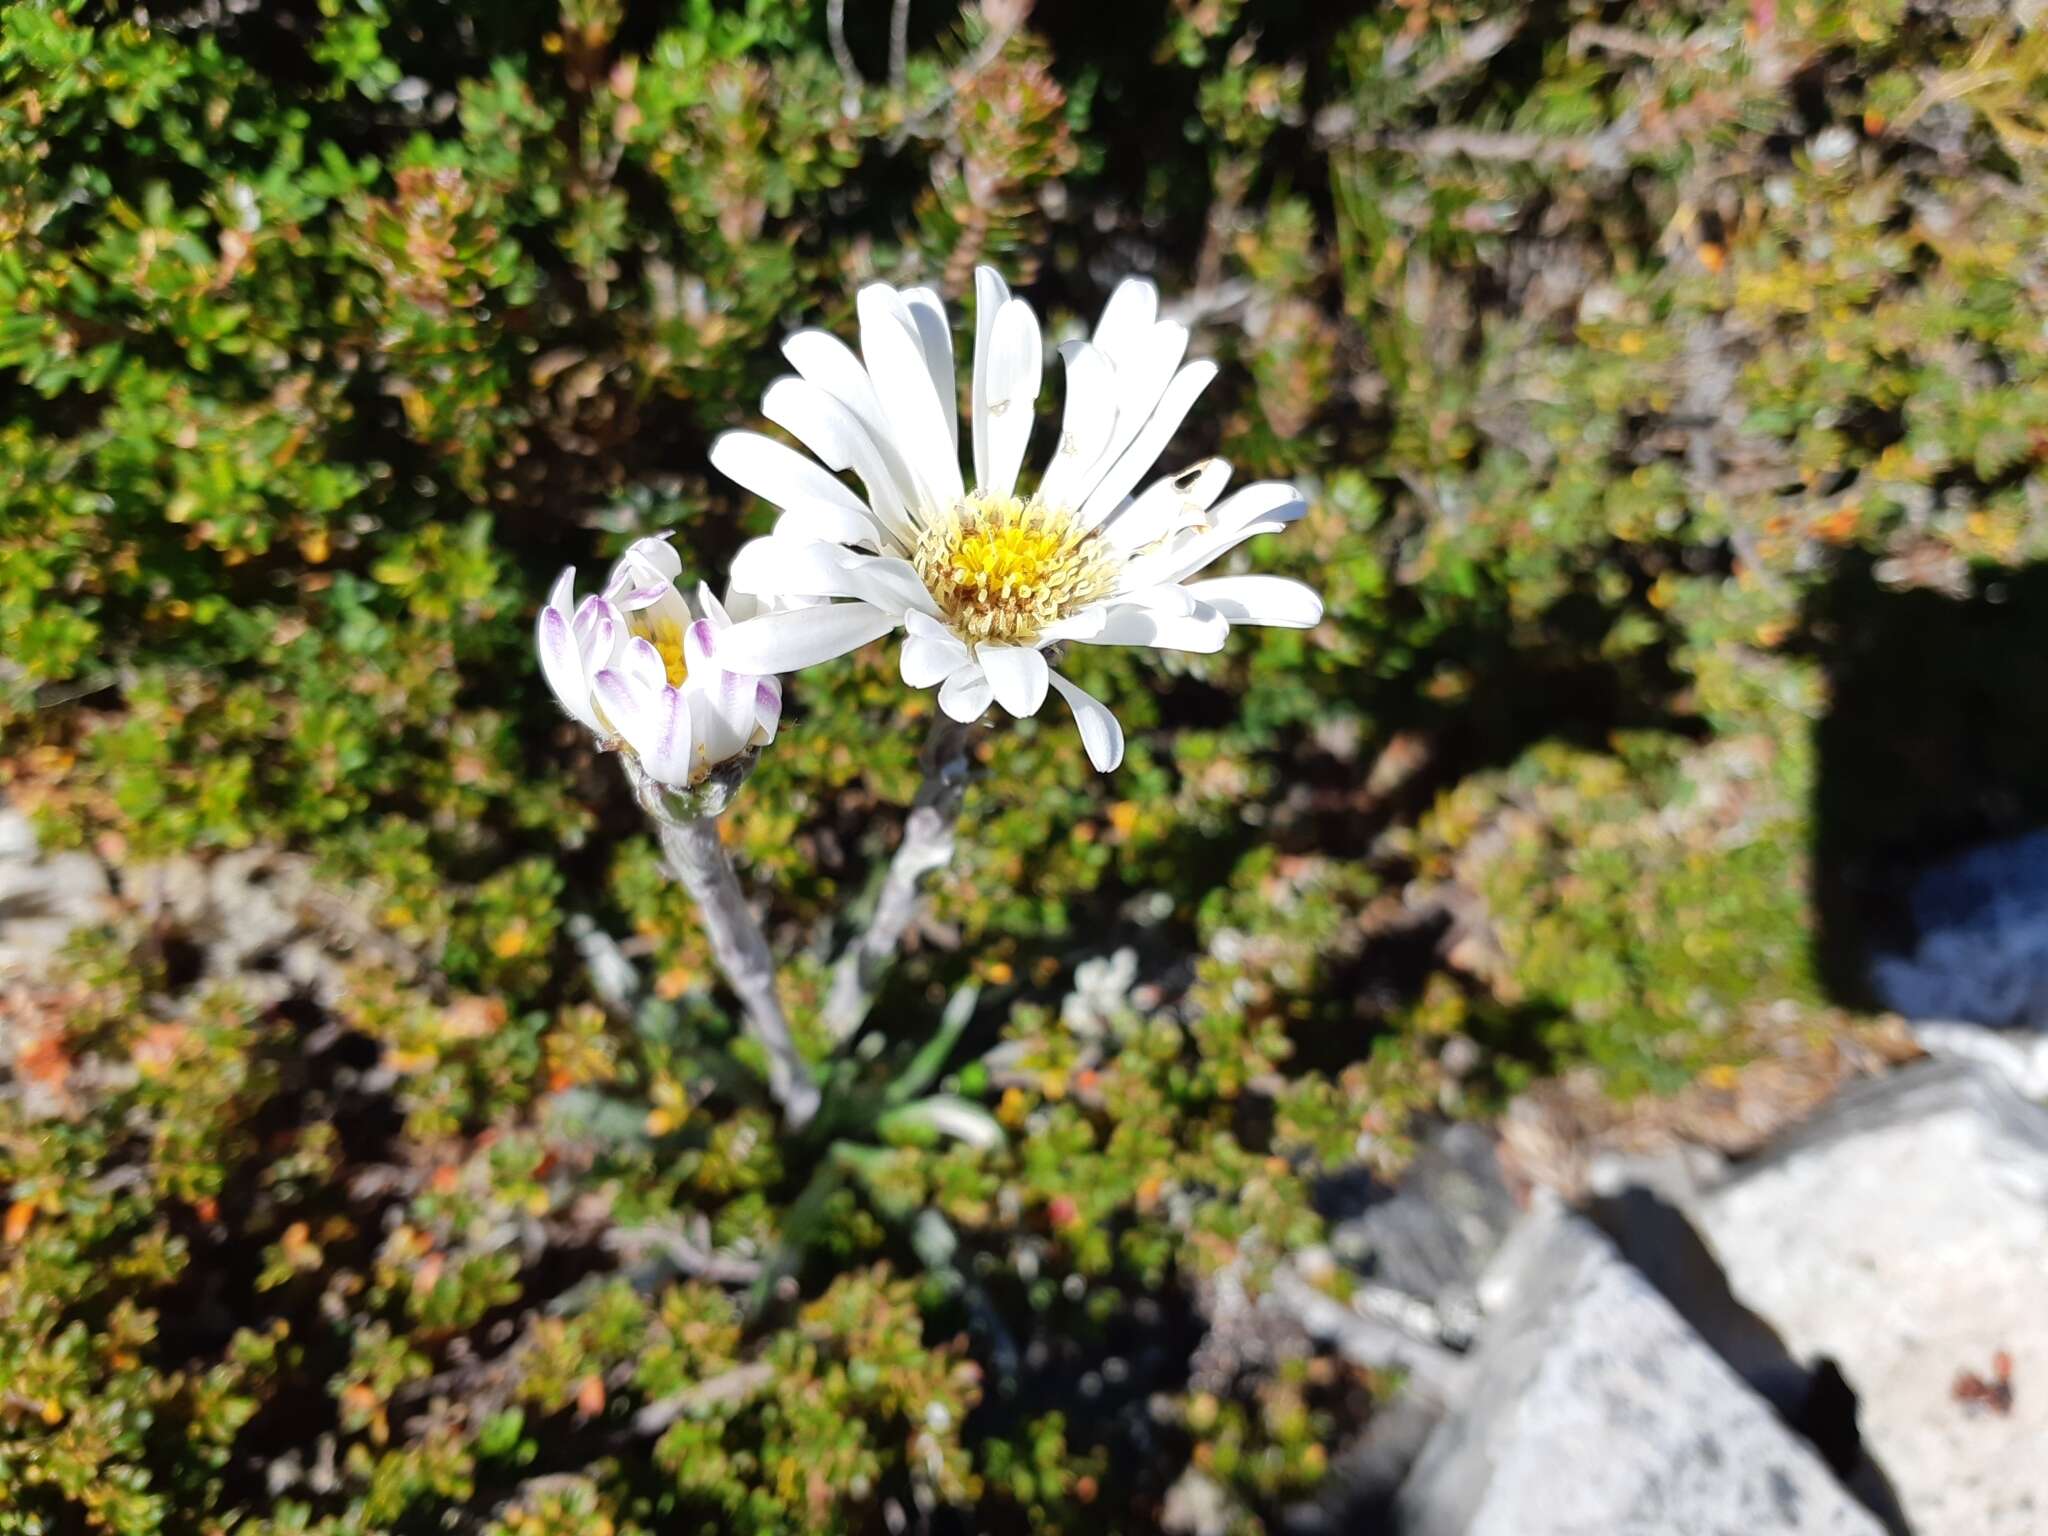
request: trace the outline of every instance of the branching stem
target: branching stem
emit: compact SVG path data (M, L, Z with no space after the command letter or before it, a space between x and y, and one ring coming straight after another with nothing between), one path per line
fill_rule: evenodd
M843 1043L858 1030L872 1006L879 987L919 909L919 888L925 877L949 864L955 849L957 823L968 780L974 726L959 724L942 715L936 717L922 752L924 778L905 823L902 840L891 861L867 927L839 958L822 1014L833 1043Z

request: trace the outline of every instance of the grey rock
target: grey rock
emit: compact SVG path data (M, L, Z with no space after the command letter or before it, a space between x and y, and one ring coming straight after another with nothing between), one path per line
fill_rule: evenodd
M1963 1062L1931 1062L1854 1089L1700 1204L1695 1215L1741 1300L1772 1321L1793 1353L1807 1362L1832 1361L1857 1397L1863 1444L1888 1475L1911 1528L1921 1533L2014 1536L2048 1530L2048 1390L2048 1308L2041 1303L2048 1266L2048 1111L2025 1100L1994 1072ZM2001 1353L2014 1363L2012 1400L2004 1413L1957 1399L1955 1388L1964 1372L1988 1380Z
M1452 1413L1434 1430L1396 1499L1394 1529L1410 1536L1879 1536L1883 1528L1839 1484L1815 1455L1590 1224L1575 1217L1541 1214L1513 1237L1483 1289L1501 1305L1481 1334L1473 1378Z
M1797 1433L1888 1531L1904 1534L1907 1525L1887 1477L1863 1445L1856 1396L1831 1360L1804 1362L1796 1358L1779 1332L1735 1295L1716 1257L1684 1210L1644 1184L1592 1202L1585 1213L1700 1337Z
M1632 1190L1647 1190L1667 1201L1685 1205L1726 1178L1726 1160L1716 1149L1689 1142L1680 1142L1665 1148L1645 1152L1601 1151L1594 1154L1587 1167L1587 1187L1597 1199L1618 1196Z
M1433 1129L1397 1187L1389 1190L1361 1170L1325 1187L1320 1197L1335 1219L1331 1241L1333 1252L1367 1278L1366 1294L1377 1317L1422 1337L1462 1346L1478 1323L1478 1280L1521 1213L1499 1170L1496 1137L1478 1125L1462 1122Z
M1374 1370L1397 1370L1406 1377L1405 1392L1440 1402L1459 1395L1467 1374L1465 1361L1452 1351L1384 1319L1363 1313L1356 1305L1347 1306L1285 1266L1274 1273L1261 1306L1287 1319L1319 1343L1327 1344L1352 1363Z
M2048 1101L2048 1034L2030 1030L2002 1030L1964 1021L1923 1021L1910 1026L1914 1041L1931 1056L1975 1062L1996 1071L2018 1092L2031 1099Z

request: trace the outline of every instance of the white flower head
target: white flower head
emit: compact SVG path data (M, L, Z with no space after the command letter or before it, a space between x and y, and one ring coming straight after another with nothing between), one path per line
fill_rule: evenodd
M719 766L773 739L782 711L781 689L776 677L728 671L711 659L714 634L734 628L734 614L702 582L693 602L677 584L682 562L664 534L635 541L613 566L601 594L574 603L575 567L564 568L537 620L536 639L544 676L559 703L606 745L630 751L647 782L680 793L701 784ZM744 617L755 612L755 603L742 595L734 600Z
M1107 707L1050 669L1044 650L1061 643L1128 644L1201 652L1220 650L1233 622L1310 628L1322 618L1321 599L1299 582L1259 574L1189 580L1252 536L1281 529L1306 510L1292 485L1254 483L1219 501L1230 467L1215 459L1138 488L1216 369L1209 361L1186 363L1187 329L1159 316L1156 288L1136 278L1117 287L1090 339L1063 345L1067 397L1058 448L1032 491L1018 490L1042 381L1042 342L1036 314L990 268L979 268L971 394L972 487L963 479L952 337L941 301L931 290L871 285L858 294L860 353L820 330L794 333L783 348L796 373L769 387L762 411L815 454L815 461L759 433L728 432L711 449L714 466L783 511L771 535L741 549L732 572L733 591L757 595L769 610L715 636L720 663L760 673L787 672L830 659L901 627L901 675L913 687L937 687L940 707L955 721L977 720L994 701L1014 716L1034 715L1054 688L1071 707L1092 763L1108 772L1123 758L1122 730ZM850 469L865 487L864 500L837 477Z

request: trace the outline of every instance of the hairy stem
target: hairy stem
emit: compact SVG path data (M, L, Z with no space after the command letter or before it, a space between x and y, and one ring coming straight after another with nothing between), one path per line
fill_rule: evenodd
M902 839L886 874L867 928L850 944L837 962L822 1016L831 1039L838 1044L853 1035L864 1021L903 937L917 916L921 882L951 861L955 847L956 825L967 784L973 727L937 716L922 752L924 778L905 823Z
M820 1094L808 1066L797 1049L775 988L775 967L766 940L743 895L714 818L692 817L677 820L657 819L661 841L670 868L697 903L718 964L744 1008L750 1032L767 1054L770 1089L792 1129L806 1124L817 1111Z
M855 105L866 83L846 42L844 22L845 0L827 0L827 29L831 49L842 78L847 101Z
M905 88L907 80L909 0L895 0L891 21L890 48L890 85L893 92L900 94Z

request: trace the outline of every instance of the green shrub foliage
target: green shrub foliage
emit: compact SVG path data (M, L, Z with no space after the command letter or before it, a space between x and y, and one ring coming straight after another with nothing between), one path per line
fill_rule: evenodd
M2048 35L1993 6L1847 0L1338 4L1293 0L909 7L898 59L885 5L851 4L842 56L823 0L276 0L0 3L0 776L50 844L89 847L123 870L254 852L302 860L350 925L327 985L286 995L190 965L191 942L144 908L78 940L64 980L12 995L0 1120L0 1533L1143 1531L1191 1467L1240 1531L1266 1529L1389 1385L1228 1327L1276 1264L1318 1241L1317 1179L1361 1159L1392 1164L1415 1110L1482 1108L1528 1073L1591 1062L1629 1091L1740 1058L1757 1018L1826 1014L1810 875L1833 657L1905 587L1957 604L2045 552L2048 437ZM1221 656L1076 655L1076 674L1124 717L1130 760L1104 779L1054 715L993 732L928 923L855 1049L830 1062L814 1014L832 950L891 849L929 709L879 647L794 680L789 719L725 830L787 957L786 997L841 1106L801 1138L782 1136L698 930L615 770L550 704L529 651L532 612L552 575L662 527L709 573L770 516L705 469L710 437L751 420L787 329L848 326L862 281L931 282L960 302L977 261L997 263L1058 328L1085 325L1120 275L1152 273L1225 370L1179 447L1306 487L1309 519L1256 557L1326 594L1316 632L1242 632ZM908 1080L979 1106L1005 1135L977 1148L874 1111ZM591 930L626 939L646 996L606 1003L583 963Z

